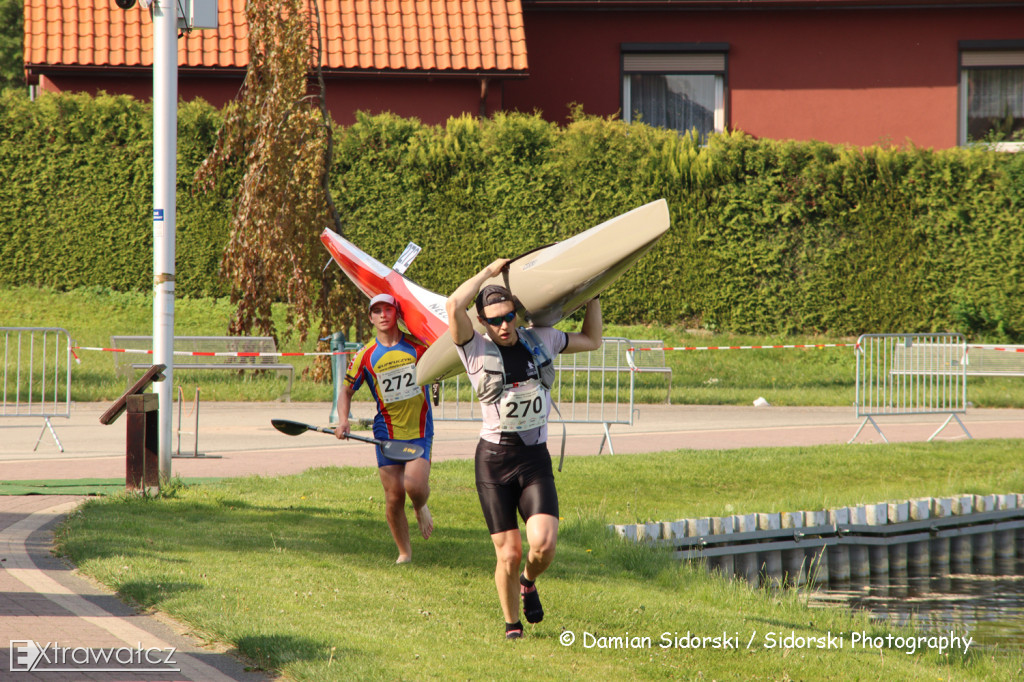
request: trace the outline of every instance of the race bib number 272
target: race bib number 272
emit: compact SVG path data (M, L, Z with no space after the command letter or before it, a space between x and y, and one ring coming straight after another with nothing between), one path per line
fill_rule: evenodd
M378 374L378 385L380 389L382 403L392 403L414 397L421 391L416 382L415 364L410 364L389 371Z

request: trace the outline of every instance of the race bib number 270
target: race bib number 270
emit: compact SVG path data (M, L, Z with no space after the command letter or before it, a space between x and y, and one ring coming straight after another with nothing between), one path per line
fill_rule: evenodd
M506 392L502 397L500 403L500 427L502 431L522 431L539 427L546 424L548 411L548 395L542 388L538 385L526 390Z

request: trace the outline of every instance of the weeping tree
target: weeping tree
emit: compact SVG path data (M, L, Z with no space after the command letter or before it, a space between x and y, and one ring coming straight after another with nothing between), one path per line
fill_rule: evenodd
M256 328L261 334L278 337L272 317L272 302L287 302L288 326L305 342L314 316L320 319L318 338L325 337L335 329L347 327L363 299L344 278L322 276L322 268L328 256L318 237L326 225L340 233L343 227L330 195L329 178L333 149L333 131L326 105L320 58L322 43L316 0L248 0L246 10L249 33L249 66L238 96L224 108L223 124L213 149L196 173L196 186L207 191L227 178L239 177L228 240L221 263L222 273L231 284L234 313L229 324L229 334L249 334ZM329 376L330 363L321 357L312 374L320 380Z

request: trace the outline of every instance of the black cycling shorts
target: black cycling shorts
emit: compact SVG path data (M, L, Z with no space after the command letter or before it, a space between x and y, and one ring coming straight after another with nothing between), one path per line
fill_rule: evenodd
M542 513L558 518L559 510L551 460L545 443L531 446L514 446L494 444L481 439L478 444L475 455L476 484L482 509L489 531L493 534L518 528L517 510L524 520L535 514Z

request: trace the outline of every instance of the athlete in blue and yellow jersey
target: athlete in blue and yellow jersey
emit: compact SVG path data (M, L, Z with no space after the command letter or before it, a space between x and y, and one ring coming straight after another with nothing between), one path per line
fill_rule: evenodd
M376 331L376 337L357 352L348 367L338 404L339 424L335 431L337 438L345 438L351 429L348 418L352 396L365 383L372 393L377 409L373 424L374 437L378 439L406 441L422 446L425 453L418 459L407 463L386 458L378 445L377 450L378 469L385 492L387 521L399 551L396 563L411 562L411 542L405 508L406 494L412 503L421 534L427 540L433 531L433 520L428 508L430 460L433 432L432 411L426 388L418 386L416 380L416 364L428 347L419 340L402 332L398 325L399 311L395 299L387 294L380 294L370 301L369 318Z

